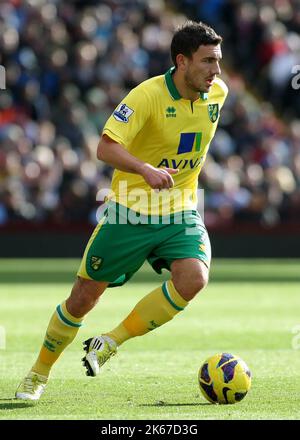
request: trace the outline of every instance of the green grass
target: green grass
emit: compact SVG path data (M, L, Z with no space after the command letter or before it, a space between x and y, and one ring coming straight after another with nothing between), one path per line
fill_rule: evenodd
M29 405L13 399L15 388L34 361L42 341L46 326L55 306L69 294L78 264L78 260L0 260L0 324L6 333L6 349L0 349L0 419L195 419L300 419L300 339L292 330L300 332L300 278L299 261L241 260L214 260L209 287L192 301L188 308L168 324L143 337L130 340L121 347L117 356L105 366L101 375L96 378L87 378L81 365L81 340L110 329L119 323L141 297L168 276L159 277L145 267L124 287L107 290L96 307L87 317L83 328L77 338L54 367L47 390L38 405ZM197 375L201 363L210 355L225 351L237 354L245 360L253 374L252 389L240 404L224 406L212 405L205 401L198 388ZM292 345L293 337L299 348Z

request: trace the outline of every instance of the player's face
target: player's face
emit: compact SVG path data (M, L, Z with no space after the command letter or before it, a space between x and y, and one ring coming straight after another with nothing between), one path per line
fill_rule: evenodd
M221 49L220 45L201 45L196 52L193 53L191 58L186 58L187 63L184 78L187 87L195 92L209 92L214 80L221 72L219 64L222 57Z

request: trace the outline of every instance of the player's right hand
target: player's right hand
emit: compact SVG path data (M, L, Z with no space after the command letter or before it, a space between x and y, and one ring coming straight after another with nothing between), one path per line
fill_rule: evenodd
M179 171L179 169L167 168L156 168L146 162L141 168L140 173L144 179L149 185L152 189L168 189L174 187L174 181L171 174L177 174Z

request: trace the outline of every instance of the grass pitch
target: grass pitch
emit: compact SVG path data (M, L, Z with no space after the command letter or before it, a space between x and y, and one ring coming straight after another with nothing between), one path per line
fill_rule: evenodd
M241 260L214 260L209 286L192 301L185 311L164 326L142 337L130 340L120 348L118 354L104 367L101 375L96 378L87 378L80 361L83 354L81 343L84 339L112 328L124 318L139 299L168 277L158 277L145 266L126 286L107 290L96 307L87 317L84 326L75 340L54 367L46 392L36 406L14 400L16 386L35 360L49 319L56 305L68 296L79 261L73 260L0 260L0 419L166 419L300 419L300 278L299 261ZM243 358L250 368L253 376L251 391L243 401L234 405L211 405L202 397L197 384L198 368L207 357L218 352L231 352Z

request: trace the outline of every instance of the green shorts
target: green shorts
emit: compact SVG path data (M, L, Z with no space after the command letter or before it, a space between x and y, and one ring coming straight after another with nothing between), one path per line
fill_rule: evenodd
M208 234L200 216L197 211L186 211L169 216L157 217L143 216L121 205L111 204L106 209L99 223L95 229L86 247L77 275L83 278L110 282L109 287L119 286L127 282L142 265L147 260L156 272L160 274L163 268L170 270L171 263L175 260L186 258L195 258L201 260L209 267L211 256L211 249Z

